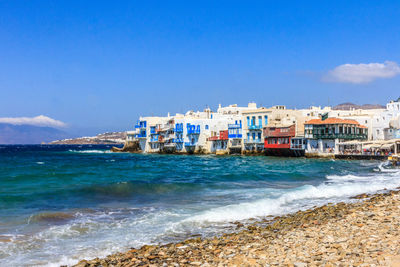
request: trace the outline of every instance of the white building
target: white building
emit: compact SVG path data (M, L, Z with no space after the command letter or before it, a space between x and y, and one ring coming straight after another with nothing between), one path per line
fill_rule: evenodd
M208 108L201 112L188 111L184 114L176 114L175 116L159 117L141 117L135 127L135 132L129 131L127 140L132 141L133 134L138 141L143 152L148 153L173 152L182 153L210 153L212 150L211 146L212 142L208 140L210 137L217 136L222 131L227 131L232 124L241 128L242 111L252 109L254 105L250 103L248 107L239 107L236 105L230 105L226 107L219 106L217 112L213 112ZM236 137L240 135L241 140L241 129L235 129Z
M386 105L386 109L378 109L356 110L352 110L350 114L340 114L338 117L355 120L359 122L359 123L368 127L368 140L386 140L396 138L399 128L396 128L398 124L396 121L399 121L400 117L400 98L395 101L391 101Z

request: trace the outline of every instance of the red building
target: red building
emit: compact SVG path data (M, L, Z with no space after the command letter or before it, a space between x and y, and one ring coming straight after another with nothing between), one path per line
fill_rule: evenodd
M229 139L228 134L228 130L224 130L226 131L221 131L220 130L219 135L212 136L208 138L209 139L207 140L212 142L211 147L211 152L214 153L220 152L223 151L228 151L228 141Z
M291 148L291 140L295 137L296 133L296 125L294 124L290 126L280 127L272 127L272 126L263 128L265 140L264 143L265 153L266 155L281 156L299 156L297 151L293 151Z
M224 130L226 131L220 131L219 135L212 136L207 139L210 141L214 141L223 140L225 141L229 139L228 136L228 130Z

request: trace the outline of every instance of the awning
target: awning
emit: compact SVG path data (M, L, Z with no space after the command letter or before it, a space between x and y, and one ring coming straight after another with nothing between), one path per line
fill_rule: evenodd
M393 149L391 148L395 145L393 144L385 144L380 147L382 149L388 149L386 150Z
M363 144L362 149L369 149L376 148L374 149L379 148L382 146L379 144L370 144L368 145L364 145Z

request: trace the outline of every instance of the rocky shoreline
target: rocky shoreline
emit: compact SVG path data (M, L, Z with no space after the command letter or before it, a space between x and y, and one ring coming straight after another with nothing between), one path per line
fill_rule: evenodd
M315 208L269 219L265 219L249 225L243 225L237 221L238 232L226 234L209 239L196 238L177 243L158 246L147 245L137 249L132 249L124 253L117 253L102 259L82 260L76 266L80 267L95 266L262 266L400 266L400 190L396 190L372 195L365 194L354 197L362 200L351 203L330 204Z

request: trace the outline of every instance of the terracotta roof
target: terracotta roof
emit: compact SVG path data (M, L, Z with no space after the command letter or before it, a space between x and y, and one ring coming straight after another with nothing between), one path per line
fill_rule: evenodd
M354 120L335 118L328 118L324 120L318 119L313 119L306 122L304 123L307 124L317 125L330 124L351 124L358 125L360 124L356 121Z

